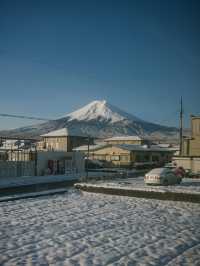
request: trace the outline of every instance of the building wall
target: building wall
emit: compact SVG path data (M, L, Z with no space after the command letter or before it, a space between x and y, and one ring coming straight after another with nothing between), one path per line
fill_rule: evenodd
M200 140L198 139L192 139L190 140L189 149L189 156L200 156Z
M190 170L194 173L200 173L200 157L174 157L173 160L173 162L177 164L177 166L181 166L185 169Z
M37 175L41 175L48 174L47 172L48 168L48 164L50 160L55 162L59 164L60 171L63 166L63 170L62 174L66 174L66 170L72 173L82 173L85 171L85 167L84 156L79 152L45 151L38 151L37 154L36 160L30 160L18 157L19 161L0 161L0 177L11 177L30 176L34 176L37 172Z
M67 151L67 137L46 137L43 139L44 149L51 151L49 150L60 151Z
M63 137L44 137L43 141L38 142L37 147L38 150L57 151L66 151L71 152L73 149L74 148L84 145L88 144L88 139L87 137L71 136L67 136ZM93 139L90 139L90 144L93 144Z
M138 145L142 145L144 144L144 140L111 140L107 141L104 141L108 144L116 145L123 144L131 144Z
M188 138L183 138L182 145L182 156L189 156L190 152L190 149L189 151L190 147L190 139Z
M200 117L197 117L191 116L191 136L190 138L186 137L183 137L182 146L182 152L181 156L200 156Z
M119 166L134 166L135 163L139 163L141 164L145 162L152 163L163 163L171 161L173 154L173 152L166 152L154 151L156 152L150 151L130 151L113 146L109 147L107 147L93 151L90 152L90 158L102 161L106 161L110 163L110 165Z
M102 161L106 161L114 166L120 166L122 165L127 166L131 165L131 162L130 151L124 150L117 147L113 147L107 147L94 151L93 150L90 154L90 158Z
M60 161L60 166L62 162L64 169L67 164L70 168L76 169L76 171L80 173L83 172L84 172L85 167L84 162L84 155L78 152L73 152L53 151L38 151L37 156L37 175L43 175L47 172L48 168L48 164L49 160L54 161Z
M191 124L192 138L196 138L200 139L200 117L198 117L192 116L191 119Z

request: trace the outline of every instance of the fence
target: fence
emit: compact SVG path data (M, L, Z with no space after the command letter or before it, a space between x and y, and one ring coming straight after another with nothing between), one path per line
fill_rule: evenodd
M36 147L34 144L33 140L25 140L12 138L0 137L0 178L3 177L13 177L28 176L32 176L37 174L37 154Z
M0 161L0 178L3 177L12 177L29 176L33 176L35 173L35 162L33 161Z

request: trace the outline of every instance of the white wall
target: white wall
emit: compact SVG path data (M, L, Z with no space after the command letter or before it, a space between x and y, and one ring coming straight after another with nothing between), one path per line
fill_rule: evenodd
M77 172L84 172L84 155L79 152L73 152L55 151L38 151L37 156L37 175L43 175L47 169L48 167L48 161L51 160L58 160L71 161L71 164L73 168L77 170Z

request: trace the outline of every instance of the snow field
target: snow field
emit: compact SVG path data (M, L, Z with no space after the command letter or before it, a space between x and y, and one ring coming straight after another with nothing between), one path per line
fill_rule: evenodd
M140 199L97 194L82 193L72 189L65 194L13 201L0 203L0 265L81 265L200 265L200 211L199 204Z

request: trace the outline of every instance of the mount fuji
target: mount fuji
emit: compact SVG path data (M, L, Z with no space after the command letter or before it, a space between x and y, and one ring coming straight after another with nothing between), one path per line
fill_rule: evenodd
M99 101L94 101L81 108L58 119L49 121L41 124L34 125L11 130L5 130L0 132L0 135L6 136L31 137L38 137L42 134L48 133L48 132L66 127L72 132L74 132L74 135L83 135L83 134L101 138L106 137L125 135L136 135L144 137L157 138L166 138L173 137L177 136L178 129L174 127L169 127L145 121L118 108L108 103L104 100Z

